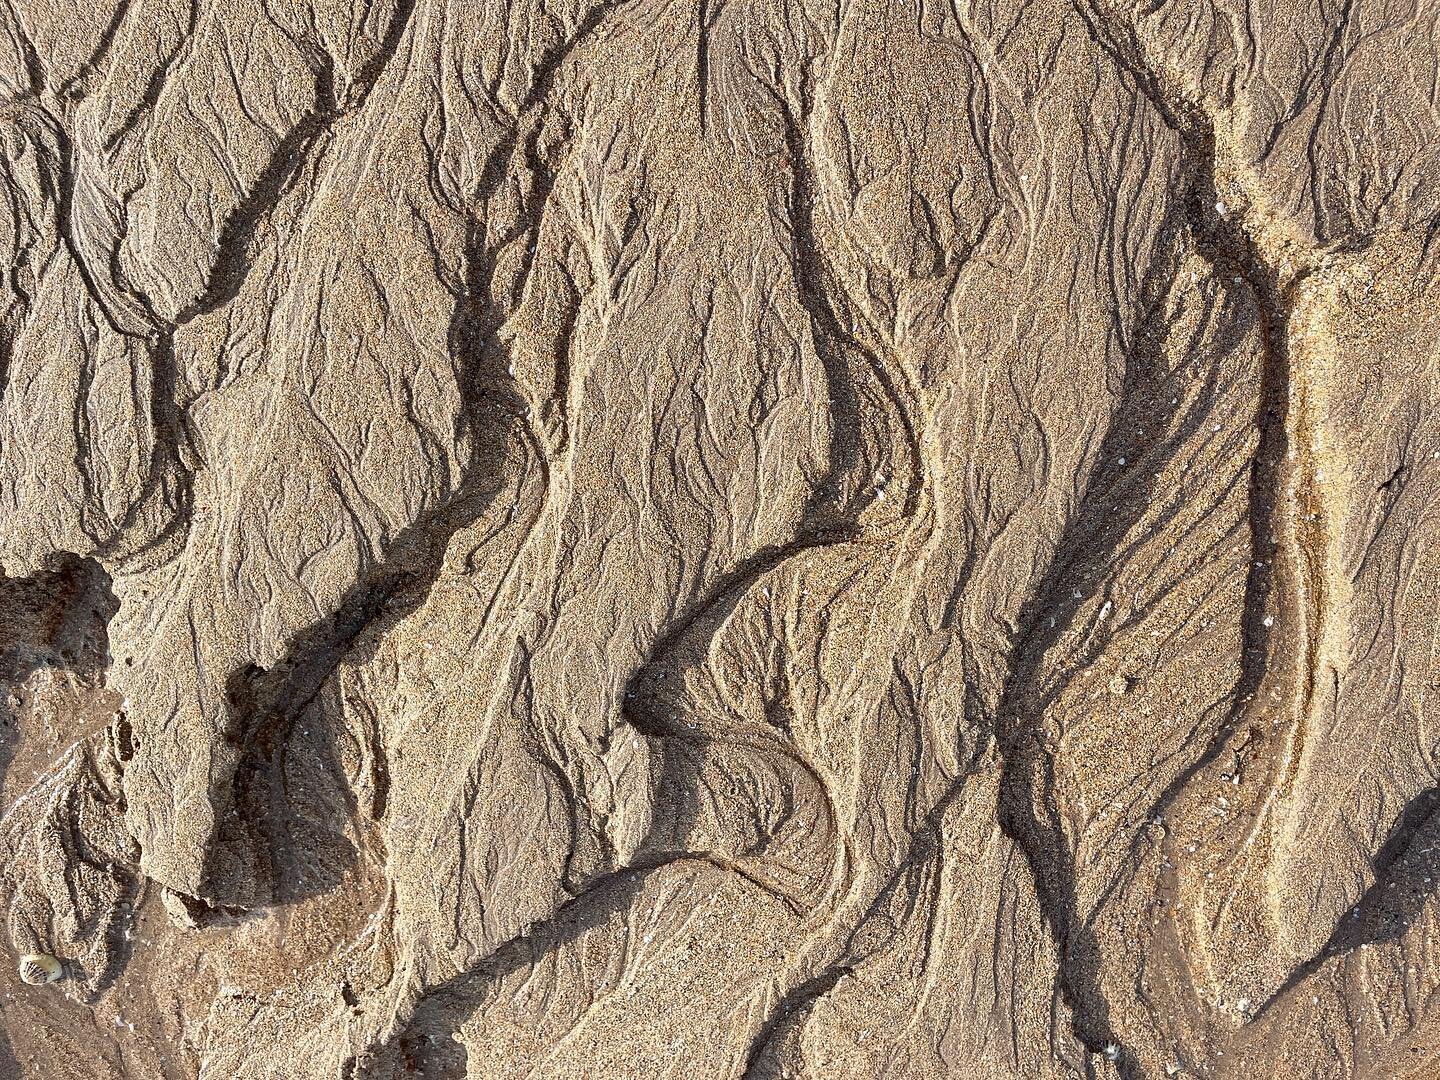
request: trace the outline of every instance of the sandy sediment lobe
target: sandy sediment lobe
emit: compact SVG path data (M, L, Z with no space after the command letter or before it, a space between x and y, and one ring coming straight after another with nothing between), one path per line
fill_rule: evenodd
M406 1076L1422 1077L1435 1075L1437 745L1429 729L1436 610L1434 373L1440 125L1433 11L1355 4L805 4L396 0L359 6L151 0L86 7L24 0L0 15L0 887L11 963L0 1000L0 1076L386 1080Z

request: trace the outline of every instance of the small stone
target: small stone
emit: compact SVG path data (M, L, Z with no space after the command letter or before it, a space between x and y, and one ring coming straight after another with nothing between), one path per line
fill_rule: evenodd
M1129 690L1131 686L1131 681L1126 675L1118 673L1111 677L1108 684L1111 694L1118 696L1126 694Z
M42 985L56 982L63 973L63 966L57 958L48 954L25 954L20 957L18 963L19 975L24 982L31 985Z

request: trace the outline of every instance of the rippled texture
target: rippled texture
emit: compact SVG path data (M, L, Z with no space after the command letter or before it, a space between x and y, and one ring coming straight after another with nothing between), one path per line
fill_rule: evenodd
M0 1076L156 1080L399 1080L403 1077L1423 1078L1440 1075L1440 737L1427 710L1436 687L1440 469L1440 9L1375 0L947 3L584 0L9 0L0 17L0 884L12 962L0 981ZM22 983L20 956L58 957L59 982Z

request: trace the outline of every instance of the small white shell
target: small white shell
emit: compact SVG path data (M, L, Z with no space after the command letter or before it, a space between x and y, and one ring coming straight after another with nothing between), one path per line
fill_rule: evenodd
M57 958L48 954L25 954L19 958L18 969L21 979L28 984L41 985L56 982L63 973L63 965Z

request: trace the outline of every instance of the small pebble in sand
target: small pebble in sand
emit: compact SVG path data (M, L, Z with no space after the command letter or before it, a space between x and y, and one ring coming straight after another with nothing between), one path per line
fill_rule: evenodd
M1123 674L1117 673L1110 678L1109 683L1109 689L1112 694L1118 696L1126 694L1129 690L1131 686L1130 678Z
M57 981L63 973L63 966L57 958L48 954L25 954L19 958L18 969L21 979L29 985L43 985Z

